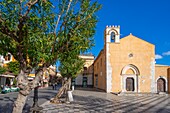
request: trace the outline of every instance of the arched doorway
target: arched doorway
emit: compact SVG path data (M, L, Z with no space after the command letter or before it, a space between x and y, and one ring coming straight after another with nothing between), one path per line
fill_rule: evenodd
M134 65L132 64L128 64L130 65L126 65L122 70L121 75L121 88L122 92L137 92L139 91L138 76L139 75L140 75L138 68Z
M126 82L126 91L134 91L134 79L131 77L127 77Z
M159 78L157 81L157 91L160 92L165 92L166 86L166 82L163 78Z

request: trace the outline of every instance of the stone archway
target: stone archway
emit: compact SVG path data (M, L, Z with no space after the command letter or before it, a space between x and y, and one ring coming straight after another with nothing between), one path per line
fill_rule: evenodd
M156 92L158 93L161 92L167 92L168 90L168 85L167 78L163 76L159 76L156 80L155 84L156 88Z
M163 78L159 78L157 82L157 91L160 92L165 92L165 86L166 88L165 84L165 80Z
M121 76L121 86L122 92L130 92L128 91L133 92L138 92L138 86L139 88L138 79L138 75L140 75L138 68L134 65L130 64L126 66L122 69Z
M157 81L157 90L158 94L160 92L166 92L166 86L167 88L166 84L166 80L163 78L159 78Z

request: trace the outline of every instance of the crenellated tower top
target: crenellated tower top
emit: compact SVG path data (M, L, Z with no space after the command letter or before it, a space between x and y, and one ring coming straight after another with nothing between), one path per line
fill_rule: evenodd
M120 43L120 28L119 24L117 27L117 25L113 26L115 25L110 26L112 25L108 26L107 24L105 31L105 43L109 42Z

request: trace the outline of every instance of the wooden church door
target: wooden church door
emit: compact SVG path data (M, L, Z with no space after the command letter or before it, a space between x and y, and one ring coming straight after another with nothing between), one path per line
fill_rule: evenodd
M160 92L165 92L165 80L163 78L159 78L157 82L157 91Z
M134 91L134 79L132 78L127 78L126 81L126 90L129 91Z

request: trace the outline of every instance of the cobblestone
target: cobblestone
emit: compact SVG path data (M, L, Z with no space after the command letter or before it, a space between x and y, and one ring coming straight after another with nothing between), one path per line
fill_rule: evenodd
M99 91L95 91L91 90L90 91L86 90L75 90L73 93L74 100L75 101L69 104L54 104L47 102L42 105L43 109L42 113L87 113L100 113L98 112L105 113L129 113L127 112L134 113L170 113L170 96L147 96L117 96L113 94L108 94L104 92Z

